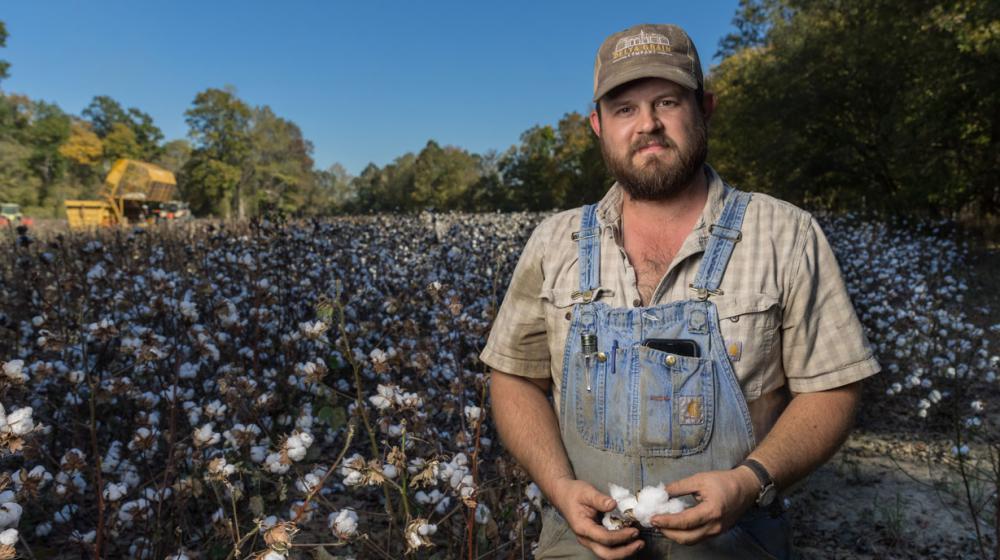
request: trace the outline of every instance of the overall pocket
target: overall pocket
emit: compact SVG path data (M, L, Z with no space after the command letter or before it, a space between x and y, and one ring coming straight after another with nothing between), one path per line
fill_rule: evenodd
M581 351L574 351L570 361L570 374L572 375L574 407L573 413L578 434L587 444L598 447L603 447L604 401L606 362L599 361L596 355L591 355L589 361Z
M675 457L700 453L705 449L711 437L716 405L716 379L712 362L708 359L680 356L641 346L637 348L640 372L639 389L640 400L639 411L638 443L646 454Z

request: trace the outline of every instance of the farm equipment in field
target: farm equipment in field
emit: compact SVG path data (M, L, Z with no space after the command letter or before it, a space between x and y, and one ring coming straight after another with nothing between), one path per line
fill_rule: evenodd
M149 223L168 215L161 209L170 204L184 204L176 201L177 193L176 181L172 172L149 163L126 159L120 159L112 167L104 182L100 200L68 200L64 201L68 224L72 228L100 226L126 225L132 223Z
M22 225L28 226L32 225L32 218L23 216L19 205L14 203L0 203L0 226L15 225L13 226Z

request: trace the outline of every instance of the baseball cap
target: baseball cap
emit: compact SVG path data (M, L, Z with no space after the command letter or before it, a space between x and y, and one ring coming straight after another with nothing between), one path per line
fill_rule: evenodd
M603 43L597 53L594 70L594 102L619 85L638 79L653 77L667 79L690 89L696 89L703 85L703 74L697 50L687 33L678 26L670 24L640 24L609 36Z

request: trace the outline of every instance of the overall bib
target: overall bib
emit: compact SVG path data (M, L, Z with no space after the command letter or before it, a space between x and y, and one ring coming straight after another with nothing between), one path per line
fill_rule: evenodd
M574 306L564 357L560 404L561 436L576 476L606 493L611 482L635 492L646 486L672 482L703 471L731 469L740 463L756 445L748 407L728 357L720 330L717 308L708 298L716 295L734 247L740 239L743 216L750 199L749 193L730 189L719 221L710 228L711 236L692 287L697 299L639 308L613 308L600 300L600 227L596 219L596 205L584 206L580 231L573 235L579 244L580 304ZM782 559L791 557L787 520L754 507L731 530L692 547L671 542L654 529L640 529L645 543L637 558L713 559L717 558ZM536 558L594 558L590 551L581 546L559 513L552 509L546 510ZM683 339L696 342L701 357L683 356L643 346L646 339Z

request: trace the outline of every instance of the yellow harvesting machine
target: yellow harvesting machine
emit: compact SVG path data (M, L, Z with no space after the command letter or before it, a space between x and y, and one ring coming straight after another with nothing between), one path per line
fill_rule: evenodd
M152 221L161 206L177 199L176 181L172 172L152 164L128 159L119 159L112 167L104 182L100 200L68 200L64 201L68 223L71 228L78 228L98 226L123 225Z

